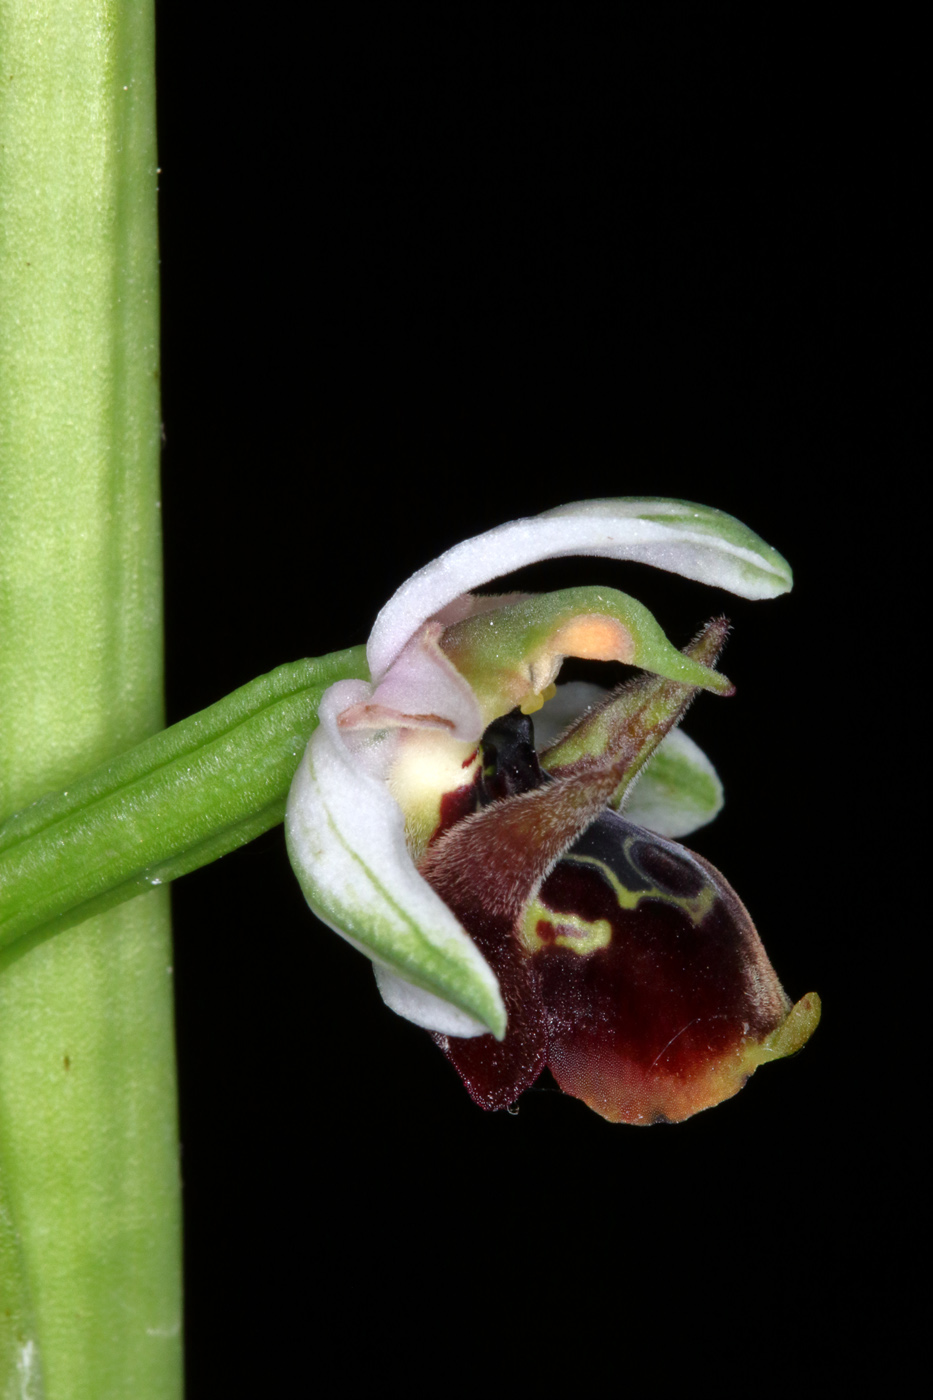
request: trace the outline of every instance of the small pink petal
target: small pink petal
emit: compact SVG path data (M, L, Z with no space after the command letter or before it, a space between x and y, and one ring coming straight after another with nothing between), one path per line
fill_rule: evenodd
M405 646L367 701L349 708L339 718L341 729L401 727L444 729L455 739L476 742L484 730L482 713L469 684L439 647L438 640L444 630L441 621L431 621L424 624Z

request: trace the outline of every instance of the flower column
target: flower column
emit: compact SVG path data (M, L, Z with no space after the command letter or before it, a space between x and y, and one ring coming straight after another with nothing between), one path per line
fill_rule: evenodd
M0 0L3 81L0 99L0 451L0 815L15 811L161 727L162 720L157 267L153 12L148 0ZM179 1208L169 920L166 893L157 891L64 932L43 937L41 930L0 955L0 1392L75 1400L179 1395L181 1386Z

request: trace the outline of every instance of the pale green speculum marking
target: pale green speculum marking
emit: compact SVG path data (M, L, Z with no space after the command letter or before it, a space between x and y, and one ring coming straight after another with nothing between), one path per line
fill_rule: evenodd
M567 948L581 955L589 954L608 946L612 938L611 924L605 919L589 920L577 915L554 911L535 898L527 907L519 937L528 952L533 953L545 946L557 946ZM537 930L541 921L560 930L552 939L547 940L541 937Z
M691 919L695 926L699 926L711 910L716 899L716 889L706 882L697 895L677 896L654 887L648 889L633 891L624 886L610 866L597 858L580 854L570 854L565 859L575 863L595 866L605 877L613 889L621 907L628 910L636 908L643 899L654 898L680 909ZM624 839L623 850L625 858L632 864L630 852L635 837L631 836Z
M580 916L552 909L537 898L530 902L523 919L519 937L526 950L531 954L546 946L565 946L581 955L590 954L608 946L612 938L611 924L605 919L588 920ZM611 886L622 909L635 910L643 899L657 899L684 912L696 928L701 924L711 910L716 899L716 889L708 883L695 895L676 896L655 887L639 890L631 890L624 886L612 868L597 857L580 854L568 854L562 859L570 863L595 867ZM559 933L552 939L546 940L537 933L537 926L540 921L574 932ZM624 857L631 862L630 851L634 837L627 837L623 846Z

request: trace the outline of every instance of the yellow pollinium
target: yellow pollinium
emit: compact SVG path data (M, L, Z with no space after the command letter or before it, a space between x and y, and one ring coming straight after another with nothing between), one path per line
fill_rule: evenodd
M555 683L551 683L543 691L532 693L523 700L520 706L521 713L527 715L533 714L541 710L546 702L555 696L557 688Z

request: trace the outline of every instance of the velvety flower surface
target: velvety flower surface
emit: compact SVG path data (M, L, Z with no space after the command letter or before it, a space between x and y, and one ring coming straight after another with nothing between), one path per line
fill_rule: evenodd
M420 865L423 874L460 919L499 976L510 1015L505 1039L436 1037L476 1101L486 1108L508 1107L547 1065L561 1087L612 1120L639 1123L680 1120L735 1093L759 1064L797 1050L814 1026L819 1003L809 996L792 1009L743 905L722 875L698 855L605 808L573 839L590 807L573 791L574 779L548 775L537 762L531 720L515 712L488 732L476 815L453 825L430 847ZM600 777L595 764L583 776L591 794ZM509 798L487 795L502 786L502 773L508 774ZM542 858L533 863L526 854L532 846Z
M372 680L339 682L322 699L318 725L293 783L286 824L290 854L309 903L319 917L372 958L382 996L393 1009L431 1031L483 1108L508 1107L547 1065L561 1086L611 1120L638 1123L681 1119L736 1092L759 1063L797 1050L815 1026L820 1007L814 994L791 1007L740 900L716 869L673 841L714 817L723 797L711 763L675 726L699 688L727 695L733 687L714 667L727 625L718 618L683 652L676 651L643 605L611 588L571 589L545 595L477 596L471 589L538 559L579 552L650 562L749 597L774 596L791 586L783 559L737 521L704 507L661 499L586 502L506 525L449 550L403 585L378 617L367 648ZM565 656L629 663L644 674L612 693L555 683Z

